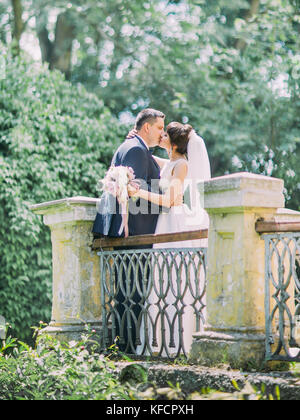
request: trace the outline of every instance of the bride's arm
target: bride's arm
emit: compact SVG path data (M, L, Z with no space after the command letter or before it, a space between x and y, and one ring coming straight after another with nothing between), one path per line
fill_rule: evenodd
M181 161L175 166L174 170L174 174L171 180L170 184L168 188L164 194L159 194L151 192L141 189L131 196L144 199L153 203L160 206L169 208L175 205L181 205L183 201L183 187L184 181L187 175L187 162Z
M169 162L169 160L167 159L161 158L154 155L153 156L154 159L160 167L161 170L165 165L165 164Z

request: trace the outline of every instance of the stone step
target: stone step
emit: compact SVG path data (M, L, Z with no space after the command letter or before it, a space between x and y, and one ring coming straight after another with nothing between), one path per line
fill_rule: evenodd
M138 361L139 362L122 362L118 361L116 365L120 372L120 378L121 382L132 381L135 383L142 382L146 374L148 385L152 384L159 389L163 389L171 383L175 386L178 383L183 395L187 397L205 390L218 391L218 394L213 394L214 399L237 399L244 393L246 397L251 392L255 393L253 386L259 391L264 387L266 395L272 395L276 399L279 391L281 400L300 400L300 373L287 371L283 372L272 372L268 373L260 372L242 372L238 370L232 370L228 368L210 368L191 365L186 365L182 366L173 364ZM237 393L236 384L241 392ZM140 368L144 372L139 376Z

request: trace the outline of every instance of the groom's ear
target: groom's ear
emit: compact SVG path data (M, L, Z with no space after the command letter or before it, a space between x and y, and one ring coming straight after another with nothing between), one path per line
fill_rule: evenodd
M147 134L148 132L149 134L150 123L146 122L143 127Z

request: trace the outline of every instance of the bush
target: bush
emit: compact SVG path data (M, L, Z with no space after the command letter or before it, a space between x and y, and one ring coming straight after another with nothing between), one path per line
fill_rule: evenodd
M95 95L89 93L81 86L71 86L59 72L52 72L24 57L14 58L0 43L0 57L4 58L4 78L0 78L0 218L1 271L0 276L0 315L4 316L12 325L14 335L25 341L30 339L28 333L30 326L38 323L40 319L48 321L50 316L52 274L50 233L41 220L29 210L29 205L76 195L95 196L97 181L102 177L110 162L113 152L126 132Z
M5 341L2 350L0 345L0 400L110 400L133 399L136 388L127 384L121 384L118 379L118 374L115 364L108 358L95 352L97 345L92 342L91 334L86 334L80 342L72 342L68 344L62 344L50 336L43 336L35 350L26 344L10 338ZM4 354L13 348L12 354Z
M120 366L109 358L117 356L116 348L110 348L111 355L98 354L99 346L93 339L93 332L87 328L87 332L79 342L61 343L52 336L44 334L38 337L36 348L32 348L26 344L10 337L0 343L0 400L142 400L245 400L280 399L280 390L276 387L274 396L268 392L265 386L260 390L246 382L244 388L240 389L233 379L232 384L235 392L229 393L222 392L207 388L200 388L191 394L186 390L182 389L184 382L173 384L168 381L168 386L161 388L155 383L149 382L148 374L149 362L145 365L131 361L126 357L127 361L132 362L124 365L124 358ZM36 333L45 325L41 324Z

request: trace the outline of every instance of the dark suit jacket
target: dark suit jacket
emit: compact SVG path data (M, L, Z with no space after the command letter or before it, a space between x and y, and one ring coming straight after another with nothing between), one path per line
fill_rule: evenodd
M153 158L151 153L140 138L137 136L133 139L125 140L123 144L117 150L112 160L112 165L119 166L127 166L133 168L136 178L142 182L141 188L158 193L159 191L160 168ZM129 203L129 236L135 235L150 234L155 232L159 211L159 207L141 199L134 201L130 198ZM98 213L93 228L93 233L113 237L125 236L123 231L120 236L119 234L122 218L117 200L105 193L100 206L101 210Z

